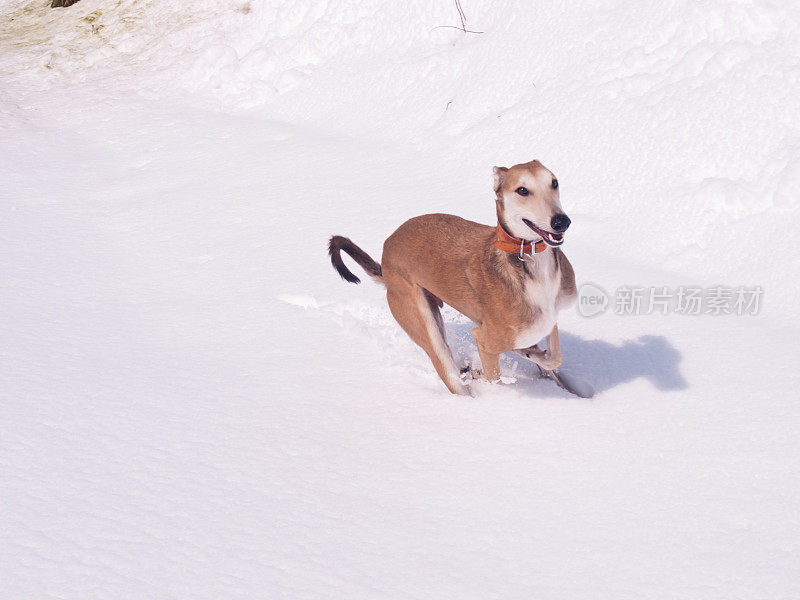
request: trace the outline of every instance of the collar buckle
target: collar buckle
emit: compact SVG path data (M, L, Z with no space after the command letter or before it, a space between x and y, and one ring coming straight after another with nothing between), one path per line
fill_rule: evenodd
M521 262L528 262L535 263L535 258L533 254L534 248L533 242L529 242L531 249L531 253L526 255L524 251L525 240L520 240L520 249L519 253L518 258Z

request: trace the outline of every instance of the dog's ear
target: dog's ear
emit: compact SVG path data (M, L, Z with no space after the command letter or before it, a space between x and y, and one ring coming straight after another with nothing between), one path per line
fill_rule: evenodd
M495 192L498 192L503 183L508 168L495 166L493 169L493 187Z

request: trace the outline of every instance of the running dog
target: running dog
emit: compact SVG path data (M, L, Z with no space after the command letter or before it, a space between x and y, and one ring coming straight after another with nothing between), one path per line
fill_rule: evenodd
M497 227L491 227L446 214L431 214L412 218L400 226L384 243L380 265L349 239L341 236L331 236L329 247L331 263L344 280L354 283L361 282L342 262L341 251L347 253L377 282L386 286L389 309L403 329L429 356L437 372L451 393L471 395L471 390L462 380L447 342L440 308L447 303L476 323L473 331L482 365L481 376L490 381L499 380L499 355L510 350L532 361L559 383L554 371L562 362L557 323L557 312L572 303L576 297L575 272L560 247L571 221L561 208L558 180L552 172L536 160L508 168L494 167L494 189L496 196ZM536 345L546 337L546 350Z

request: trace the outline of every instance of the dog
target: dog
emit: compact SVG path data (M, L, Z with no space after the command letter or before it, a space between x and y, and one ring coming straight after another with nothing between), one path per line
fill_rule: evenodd
M571 221L561 207L559 185L556 176L538 160L509 167L493 167L493 179L498 224L492 227L445 214L430 214L409 219L385 240L380 265L348 238L336 235L329 239L329 253L332 265L344 280L354 283L361 282L342 262L341 252L345 252L377 282L385 285L391 313L410 338L426 352L450 393L471 395L471 389L461 378L447 343L440 308L446 303L465 315L477 325L471 330L476 341L482 368L476 374L491 382L500 378L499 357L503 352L513 351L537 364L544 373L553 373L562 362L557 323L558 312L572 303L577 295L573 268L560 248ZM546 339L546 350L537 346L542 339Z

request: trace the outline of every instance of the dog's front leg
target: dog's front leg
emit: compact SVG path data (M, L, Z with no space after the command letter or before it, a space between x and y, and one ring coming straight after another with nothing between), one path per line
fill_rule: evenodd
M499 358L500 353L492 351L491 336L487 332L484 327L475 327L472 331L474 337L475 337L482 367L481 372L483 378L491 382L500 380Z
M546 337L547 343L547 349L546 354L549 354L549 359L555 365L547 370L552 370L558 367L562 364L562 356L557 324L555 324L550 334Z
M528 348L514 350L515 353L532 361L544 370L551 371L559 367L562 363L562 357L557 325L554 325L551 333L546 336L547 346L547 350L542 350L538 345L534 345Z

